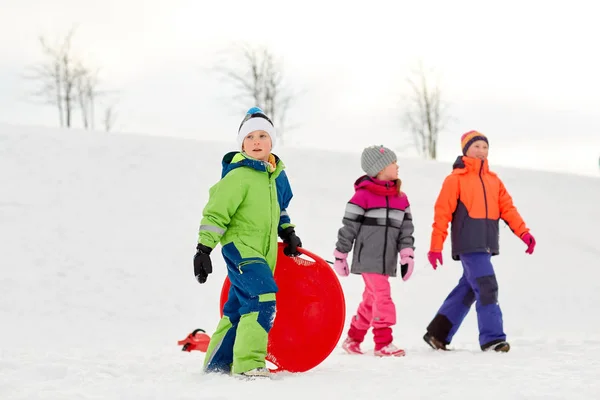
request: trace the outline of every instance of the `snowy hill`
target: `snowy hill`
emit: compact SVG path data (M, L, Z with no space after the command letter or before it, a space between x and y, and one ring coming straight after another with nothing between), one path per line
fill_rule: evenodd
M600 220L600 179L562 174L494 168L493 146L490 155L491 167L502 177L537 241L534 256L525 255L525 245L501 224L501 256L494 258L508 337L513 347L508 355L479 352L474 307L452 344L458 351L441 354L430 350L421 339L427 324L462 272L459 264L451 261L447 245L444 266L433 272L426 259L435 198L450 164L399 159L401 178L412 205L416 230L417 268L410 281L392 280L392 291L399 312L394 341L408 352L406 358L392 359L344 355L339 348L319 366L304 374L285 375L280 381L245 382L201 374L202 352L182 353L176 342L196 327L212 331L219 317L218 300L226 269L218 251L213 258L215 272L202 287L193 279L192 265L198 226L209 188L220 176L220 160L231 144L139 136L22 128L0 126L0 399L213 399L270 398L300 399L443 398L534 399L594 399L600 397L600 317L600 246L596 227ZM353 193L352 184L361 173L359 155L285 148L276 151L286 164L295 195L289 211L306 248L330 260L346 202ZM362 280L356 275L341 280L346 294L348 318L353 314L362 294ZM368 335L365 349L373 349Z

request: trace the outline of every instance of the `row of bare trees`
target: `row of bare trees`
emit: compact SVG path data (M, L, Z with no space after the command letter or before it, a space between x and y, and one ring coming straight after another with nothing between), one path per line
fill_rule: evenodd
M82 59L78 57L73 49L73 38L76 30L72 29L59 44L51 44L44 36L39 38L44 60L37 64L27 68L23 78L33 82L36 86L36 90L31 93L33 98L42 102L56 107L58 114L60 126L69 128L73 126L74 113L78 110L82 120L82 124L85 129L96 129L96 116L99 100L107 97L113 93L100 88L99 69L88 66ZM116 116L114 103L109 103L103 107L102 121L104 130L110 131L114 126Z
M36 82L39 88L33 95L48 104L56 106L59 116L60 126L71 127L75 110L79 110L84 128L89 129L96 129L96 111L99 98L107 96L110 92L100 89L99 71L84 64L73 52L72 45L74 30L70 31L59 46L52 46L41 36L40 43L46 60L30 69L27 78ZM278 141L283 142L285 132L293 128L287 125L287 114L298 94L291 91L286 82L283 66L272 51L265 47L251 47L243 45L234 49L233 54L236 58L233 62L222 64L214 69L238 90L233 95L237 109L241 106L247 107L248 100L252 100L254 105L261 107L274 122L278 128ZM439 134L443 131L448 120L447 104L443 99L439 84L433 80L432 73L420 62L407 81L411 91L401 106L404 110L402 118L403 125L412 137L414 147L425 158L436 159ZM115 115L114 105L110 104L104 108L103 118L104 130L109 131L114 127Z
M297 94L291 92L285 84L283 67L270 50L264 47L254 48L242 45L234 52L237 57L235 64L236 68L226 67L218 67L217 71L233 84L238 91L234 98L241 100L245 106L248 99L252 99L256 105L260 106L274 121L278 127L279 140L283 143L283 133L292 128L287 126L286 116L290 107L297 98ZM423 63L419 62L407 80L409 92L401 107L405 110L402 116L402 124L411 136L412 144L421 156L431 159L436 159L439 134L444 130L449 119L448 104L443 98L441 88L435 77L435 71L427 69Z

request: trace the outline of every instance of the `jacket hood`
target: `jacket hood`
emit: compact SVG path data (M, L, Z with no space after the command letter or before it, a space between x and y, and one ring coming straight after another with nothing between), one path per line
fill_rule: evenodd
M268 171L266 162L246 157L242 152L232 151L224 155L222 159L222 169L221 178L225 177L228 173L237 168L245 166L254 169L258 171L264 172ZM273 153L274 158L275 156L276 165L279 165L280 161L279 157Z
M463 156L458 156L452 166L453 172L460 173L471 171L475 172L479 172L482 167L484 172L488 172L489 168L488 159L482 160L475 158Z
M382 195L391 195L398 194L398 191L396 181L385 181L370 177L367 175L363 175L356 180L354 184L355 191L361 189L365 189L371 192Z

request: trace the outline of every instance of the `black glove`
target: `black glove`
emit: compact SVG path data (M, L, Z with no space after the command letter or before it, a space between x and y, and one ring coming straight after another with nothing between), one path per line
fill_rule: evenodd
M287 245L284 249L284 254L287 256L291 256L293 257L298 256L301 254L298 250L298 247L302 247L302 243L299 237L295 235L295 231L293 227L289 227L280 232L280 236L283 241Z
M212 273L212 263L210 257L210 253L212 249L199 243L197 246L197 252L194 258L194 274L197 281L201 284L205 283L209 274Z

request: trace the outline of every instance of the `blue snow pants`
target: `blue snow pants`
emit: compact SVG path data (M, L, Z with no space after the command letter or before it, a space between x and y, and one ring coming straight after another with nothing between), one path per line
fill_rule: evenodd
M427 328L428 333L446 344L450 343L470 309L475 301L479 331L479 345L484 349L494 344L505 340L506 336L503 330L503 317L498 301L498 285L491 260L491 253L468 253L460 255L463 268L463 274L457 285L450 293Z
M231 284L228 294L228 298L223 307L223 315L210 341L205 358L204 367L206 372L241 373L257 368L266 368L266 361L268 341L268 334L273 325L276 309L276 294L279 290L274 279L273 270L264 259L260 258L243 259L232 243L223 247L223 253L227 266L228 277Z

